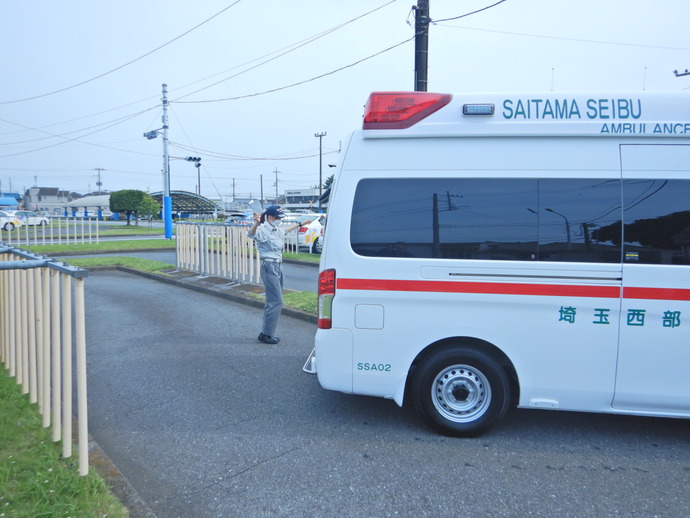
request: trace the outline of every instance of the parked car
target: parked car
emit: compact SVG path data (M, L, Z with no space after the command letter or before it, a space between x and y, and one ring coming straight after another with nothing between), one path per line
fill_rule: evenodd
M302 214L298 213L288 212L281 220L281 226L290 226L296 223L301 223L305 221L314 219L318 216L314 214Z
M320 254L322 252L323 240L323 236L326 220L326 216L323 214L312 214L302 218L302 221L307 221L311 219L310 223L300 226L297 231L298 233L298 247L301 249L308 249L310 253Z
M7 211L0 211L0 228L6 231L10 231L14 230L14 228L22 226L21 220L16 216L12 214Z
M49 221L47 217L36 213L31 211L23 210L18 210L14 211L6 211L7 213L16 217L20 220L22 225L35 226L40 226L47 225Z
M243 213L239 212L237 213L231 213L227 218L225 223L230 224L234 224L246 226L250 226L253 222L253 213Z

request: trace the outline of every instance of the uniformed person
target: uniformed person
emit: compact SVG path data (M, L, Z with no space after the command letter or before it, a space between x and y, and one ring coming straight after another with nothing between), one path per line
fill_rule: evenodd
M275 333L283 303L283 285L282 256L285 234L300 226L299 222L286 228L281 227L281 220L284 216L284 212L276 204L267 208L263 214L253 213L254 222L247 233L248 237L255 240L260 257L260 275L265 288L265 303L262 328L257 340L266 344L277 344L280 340ZM306 221L301 224L307 224L311 221Z

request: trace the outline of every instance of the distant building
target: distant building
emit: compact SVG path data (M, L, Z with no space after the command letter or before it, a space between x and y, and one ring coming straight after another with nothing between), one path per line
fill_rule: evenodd
M17 193L0 193L0 210L5 209L12 210L17 209L19 205L20 195Z
M110 210L110 193L105 194L83 196L65 203L62 207L62 212L65 216L72 217L97 217L100 219L109 219L113 217L113 213Z
M79 198L81 195L66 191L62 191L57 188L39 187L33 187L26 190L22 204L25 209L42 213L57 215L63 214L66 204L75 199Z
M302 189L298 190L287 190L283 195L278 197L275 203L287 211L302 211L306 210L315 211L319 211L319 202L318 204L319 193L319 189Z

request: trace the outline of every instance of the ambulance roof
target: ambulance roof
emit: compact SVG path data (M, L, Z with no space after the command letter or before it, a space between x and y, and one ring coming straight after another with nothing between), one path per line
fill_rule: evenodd
M421 92L376 92L371 94L365 108L363 131L364 138L382 138L476 136L604 136L683 137L690 135L690 94L683 92L606 92L478 93L443 94Z

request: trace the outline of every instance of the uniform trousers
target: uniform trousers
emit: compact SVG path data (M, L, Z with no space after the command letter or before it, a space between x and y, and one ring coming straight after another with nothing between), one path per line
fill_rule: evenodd
M283 304L283 287L284 283L282 267L282 263L273 261L261 260L261 268L260 273L265 289L265 303L263 316L262 333L269 336L274 336Z

